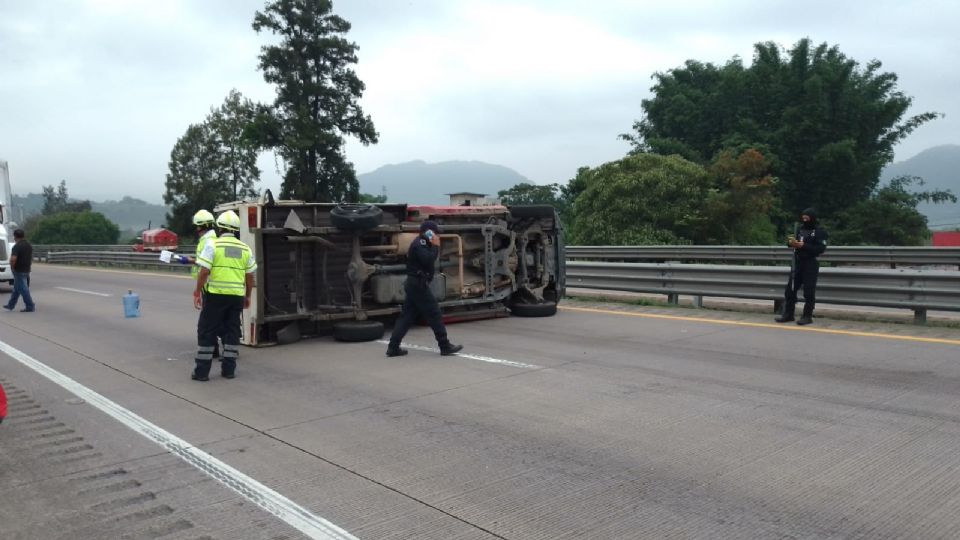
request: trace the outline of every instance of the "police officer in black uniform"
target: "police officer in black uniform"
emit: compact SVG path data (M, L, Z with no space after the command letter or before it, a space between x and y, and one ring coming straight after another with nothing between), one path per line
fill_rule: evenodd
M409 248L407 258L407 277L404 285L405 297L401 315L395 324L386 353L388 357L405 356L408 351L400 347L401 341L418 317L423 317L433 330L442 355L451 355L463 349L462 345L454 345L449 341L438 303L429 287L435 272L435 262L439 256L440 232L438 224L428 219L421 224L420 233Z
M813 323L812 318L815 305L815 293L819 270L819 263L817 257L826 250L828 235L826 231L817 225L816 213L813 208L806 208L801 214L802 223L795 236L788 239L788 246L794 249L794 261L793 272L785 290L785 300L783 313L774 320L783 323L794 321L795 307L798 298L797 292L802 286L804 298L804 306L801 318L795 322L799 325L807 325Z

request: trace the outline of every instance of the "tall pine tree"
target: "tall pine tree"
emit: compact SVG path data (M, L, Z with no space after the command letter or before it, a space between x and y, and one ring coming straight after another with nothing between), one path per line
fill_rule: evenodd
M266 81L276 85L277 95L271 111L260 115L253 129L263 146L274 148L286 164L281 197L320 202L356 201L359 196L359 187L354 168L346 159L343 148L345 136L354 136L366 145L377 142L378 135L370 117L364 114L358 102L365 88L351 66L357 63L357 46L343 37L352 28L349 22L332 13L332 2L328 0L274 0L267 3L264 10L256 13L252 28L258 32L268 31L280 38L278 43L262 46L259 64Z

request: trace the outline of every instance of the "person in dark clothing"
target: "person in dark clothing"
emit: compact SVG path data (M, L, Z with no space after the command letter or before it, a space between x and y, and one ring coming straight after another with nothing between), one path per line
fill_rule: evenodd
M15 244L11 250L10 263L14 279L14 288L8 303L2 307L7 310L12 312L21 296L24 301L24 308L20 312L35 312L35 305L29 290L29 284L32 261L32 246L25 238L25 232L21 229L15 229L14 234Z
M392 357L405 355L408 351L400 347L401 341L418 317L423 317L433 330L442 355L451 355L463 349L462 345L454 345L449 341L438 303L429 287L435 272L435 262L439 256L440 232L438 224L428 219L420 225L420 235L412 242L407 254L407 277L404 285L405 297L400 318L396 322L385 355Z
M795 322L799 325L806 325L811 324L815 305L815 293L819 270L818 258L827 248L828 233L817 224L816 211L812 208L807 208L801 214L801 226L793 237L788 239L788 246L794 250L794 261L792 273L785 290L785 299L783 313L774 320L783 323L794 321L795 308L798 297L797 292L802 286L804 298L804 306L801 318Z

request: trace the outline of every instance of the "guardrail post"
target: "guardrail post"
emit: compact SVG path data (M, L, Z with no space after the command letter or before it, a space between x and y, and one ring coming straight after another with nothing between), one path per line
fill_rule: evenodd
M914 324L921 325L925 325L927 322L927 309L914 309Z
M667 296L667 300L668 304L673 305L678 305L679 303L679 294L675 293L669 293Z
M703 297L702 295L698 295L693 297L693 306L698 309L704 308L703 307Z
M782 314L784 306L784 300L774 300L774 313L777 314Z

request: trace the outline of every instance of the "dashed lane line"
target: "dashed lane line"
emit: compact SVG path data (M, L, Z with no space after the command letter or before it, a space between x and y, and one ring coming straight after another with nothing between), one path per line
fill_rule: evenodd
M524 369L542 369L542 366L509 360L502 359L465 353L455 353L454 356L484 362L497 364ZM440 353L439 349L434 347L430 347L407 343L401 343L401 347L416 350L430 352ZM385 340L378 340L377 342L385 345L389 345L389 341Z
M56 289L72 292L78 293L98 296L103 297L109 297L113 294L102 293L91 291L66 287L60 287L56 287Z

